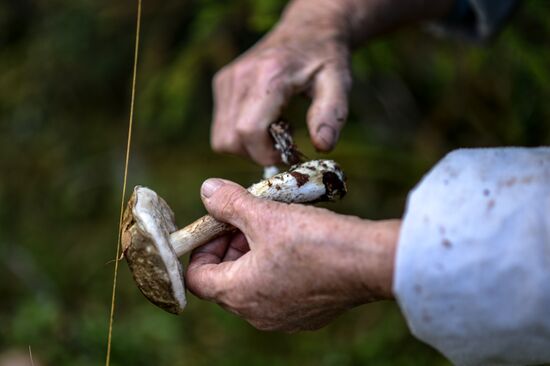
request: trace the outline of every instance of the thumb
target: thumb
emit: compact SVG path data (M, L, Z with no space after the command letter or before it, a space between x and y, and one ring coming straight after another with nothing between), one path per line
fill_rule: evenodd
M201 188L201 198L206 209L213 217L219 220L230 224L242 230L249 226L248 223L253 217L251 213L257 205L261 203L258 199L254 197L240 185L229 181L217 178L213 178L205 181Z
M320 151L326 152L332 150L338 140L341 129L345 123L348 113L348 92L351 85L351 79L348 69L344 67L336 67L332 66L324 69L319 72L314 81L312 92L313 101L308 113L307 122L310 135L314 147Z

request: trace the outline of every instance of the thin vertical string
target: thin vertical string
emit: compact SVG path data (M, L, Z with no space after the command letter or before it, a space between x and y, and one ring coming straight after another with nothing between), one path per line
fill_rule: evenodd
M32 352L31 345L28 346L30 360L31 364L31 366L34 366L34 362Z
M114 319L116 294L118 267L121 248L122 226L125 199L126 195L126 191L132 134L134 111L136 89L136 85L138 61L141 21L142 0L138 0L138 4L136 26L135 46L133 72L131 94L131 100L126 150L124 173L120 210L119 224L116 255L115 261L112 290L110 314L109 322L107 348L105 366L110 366L110 361L113 325Z

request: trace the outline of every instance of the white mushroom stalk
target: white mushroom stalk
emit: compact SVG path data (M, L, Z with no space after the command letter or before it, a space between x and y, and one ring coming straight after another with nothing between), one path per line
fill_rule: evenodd
M136 186L125 212L122 241L123 251L138 287L151 302L171 313L180 314L186 305L183 272L179 257L223 234L229 233L237 229L228 224L220 222L208 215L177 231L173 212L162 198L148 188ZM249 187L248 191L255 196L266 199L289 203L312 203L324 201L333 201L344 196L346 192L345 177L339 166L332 160L315 160L293 166L289 171L277 174Z

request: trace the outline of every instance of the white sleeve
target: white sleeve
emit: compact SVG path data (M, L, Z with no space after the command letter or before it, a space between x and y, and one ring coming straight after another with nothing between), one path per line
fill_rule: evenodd
M550 148L498 148L494 149L467 149L454 151L436 165L410 194L398 245L395 274L394 291L412 332L416 337L433 346L457 365L520 365L550 362Z

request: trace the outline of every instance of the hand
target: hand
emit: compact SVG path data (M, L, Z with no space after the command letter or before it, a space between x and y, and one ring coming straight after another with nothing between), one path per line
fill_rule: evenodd
M405 2L398 0L293 0L286 8L282 18L275 28L256 45L232 63L216 74L213 85L215 108L211 134L211 145L215 151L237 154L250 157L261 165L269 165L280 161L267 131L269 124L279 118L284 107L294 95L306 92L313 100L307 116L307 123L312 143L317 150L325 152L331 150L335 145L348 114L348 94L351 84L349 57L350 46L408 24L443 18L450 12L455 0L412 0Z
M233 183L218 179L212 179L204 183L202 189L202 199L209 213L220 220L231 223L239 229L239 233L219 238L193 251L186 275L187 286L197 297L218 303L227 310L240 316L259 329L293 331L320 328L339 314L352 307L377 300L392 298L392 281L395 249L400 225L400 220L373 222L350 216L339 215L324 209L301 205L277 203L253 197L243 188Z
M307 8L291 6L277 27L250 50L216 74L213 84L215 107L211 136L211 145L215 151L237 154L250 157L261 165L270 165L280 160L268 133L268 125L279 118L284 107L294 95L305 92L310 95L313 101L308 113L307 121L312 143L318 151L329 151L335 146L348 114L347 94L351 84L349 61L349 49L342 24L333 18L335 4L325 0L304 3Z

